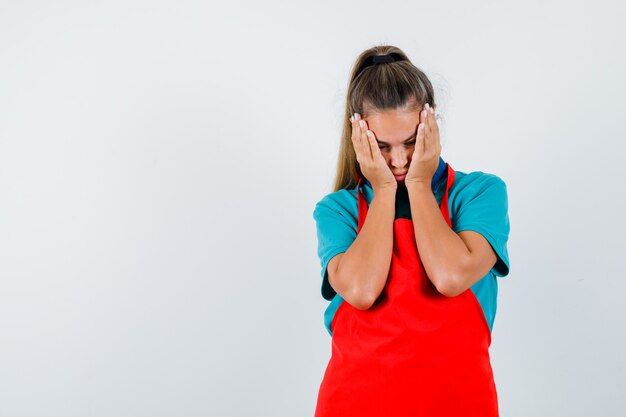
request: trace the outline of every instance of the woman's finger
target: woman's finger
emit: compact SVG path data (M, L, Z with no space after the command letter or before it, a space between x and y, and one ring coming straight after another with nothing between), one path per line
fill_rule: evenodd
M434 109L430 108L429 115L431 136L435 150L436 152L440 147L440 138L439 131Z
M352 119L352 126L351 137L354 149L357 159L357 161L361 163L362 156L361 156L363 152L362 143L360 132L360 127L357 119L356 119L353 114Z
M423 154L425 150L424 145L425 147L425 131L424 133L425 127L424 122L420 122L418 129L417 137L415 146L415 150L418 151L418 155L423 155Z
M441 137L439 134L439 124L437 123L437 119L435 116L435 110L433 109L431 117L433 121L433 135L435 136L435 140L437 143L437 155L441 154Z
M364 148L364 152L370 159L373 158L372 151L372 150L369 143L369 138L368 138L366 133L368 129L365 121L361 119L362 120L359 120L361 139L362 147Z
M430 115L430 110L428 105L427 104L424 117L425 127L425 150L430 148L432 145L431 143L433 135L432 134L432 123Z
M435 114L435 110L431 108L431 117L430 115L431 121L431 128L433 133L435 134L439 133L439 131L437 119Z
M428 114L429 116L428 107L427 103L423 108L421 113L421 117L423 128L422 126L423 132L423 139L422 152L425 153L431 148L430 142L430 138L429 121Z
M376 141L375 135L374 134L371 130L367 130L366 133L367 138L368 136L368 140L372 155L372 159L375 160L380 156L382 156L380 149Z

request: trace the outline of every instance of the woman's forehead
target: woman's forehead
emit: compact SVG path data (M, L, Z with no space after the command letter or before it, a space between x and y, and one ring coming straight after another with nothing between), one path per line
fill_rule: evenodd
M369 129L374 132L378 141L383 141L388 143L403 142L409 139L415 134L419 121L419 112L415 111L399 111L395 110L393 111L379 112L369 115L366 119Z

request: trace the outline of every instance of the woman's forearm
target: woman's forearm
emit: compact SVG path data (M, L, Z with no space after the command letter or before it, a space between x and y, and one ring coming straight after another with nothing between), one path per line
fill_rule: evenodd
M429 185L411 185L407 187L416 242L420 258L428 277L441 294L446 295L453 292L454 280L466 259L469 253L467 247L460 237L449 227L442 215L434 195Z
M389 271L393 247L393 225L395 214L395 188L384 188L375 191L361 230L354 241L341 258L335 274L335 285L339 287L338 293L349 303L359 309L368 309L378 297L385 286Z

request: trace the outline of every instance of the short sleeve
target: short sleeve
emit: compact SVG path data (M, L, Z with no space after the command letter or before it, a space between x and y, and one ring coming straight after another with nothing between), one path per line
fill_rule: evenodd
M477 232L484 236L493 248L498 258L492 270L495 275L503 277L509 274L509 260L507 245L510 229L508 213L508 201L507 190L505 182L495 175L479 172L474 172L465 177L452 206L452 229L457 233L468 230Z
M356 239L357 231L358 212L356 198L347 190L340 190L325 197L316 204L313 214L316 223L318 244L318 255L320 260L322 281L321 292L324 299L332 300L336 293L329 283L327 275L327 266L329 261L338 254L346 251Z

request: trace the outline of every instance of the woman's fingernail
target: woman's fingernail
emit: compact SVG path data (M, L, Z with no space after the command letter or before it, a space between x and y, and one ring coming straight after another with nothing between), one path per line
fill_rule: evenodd
M360 120L359 123L361 127L365 127L365 122L362 120Z

